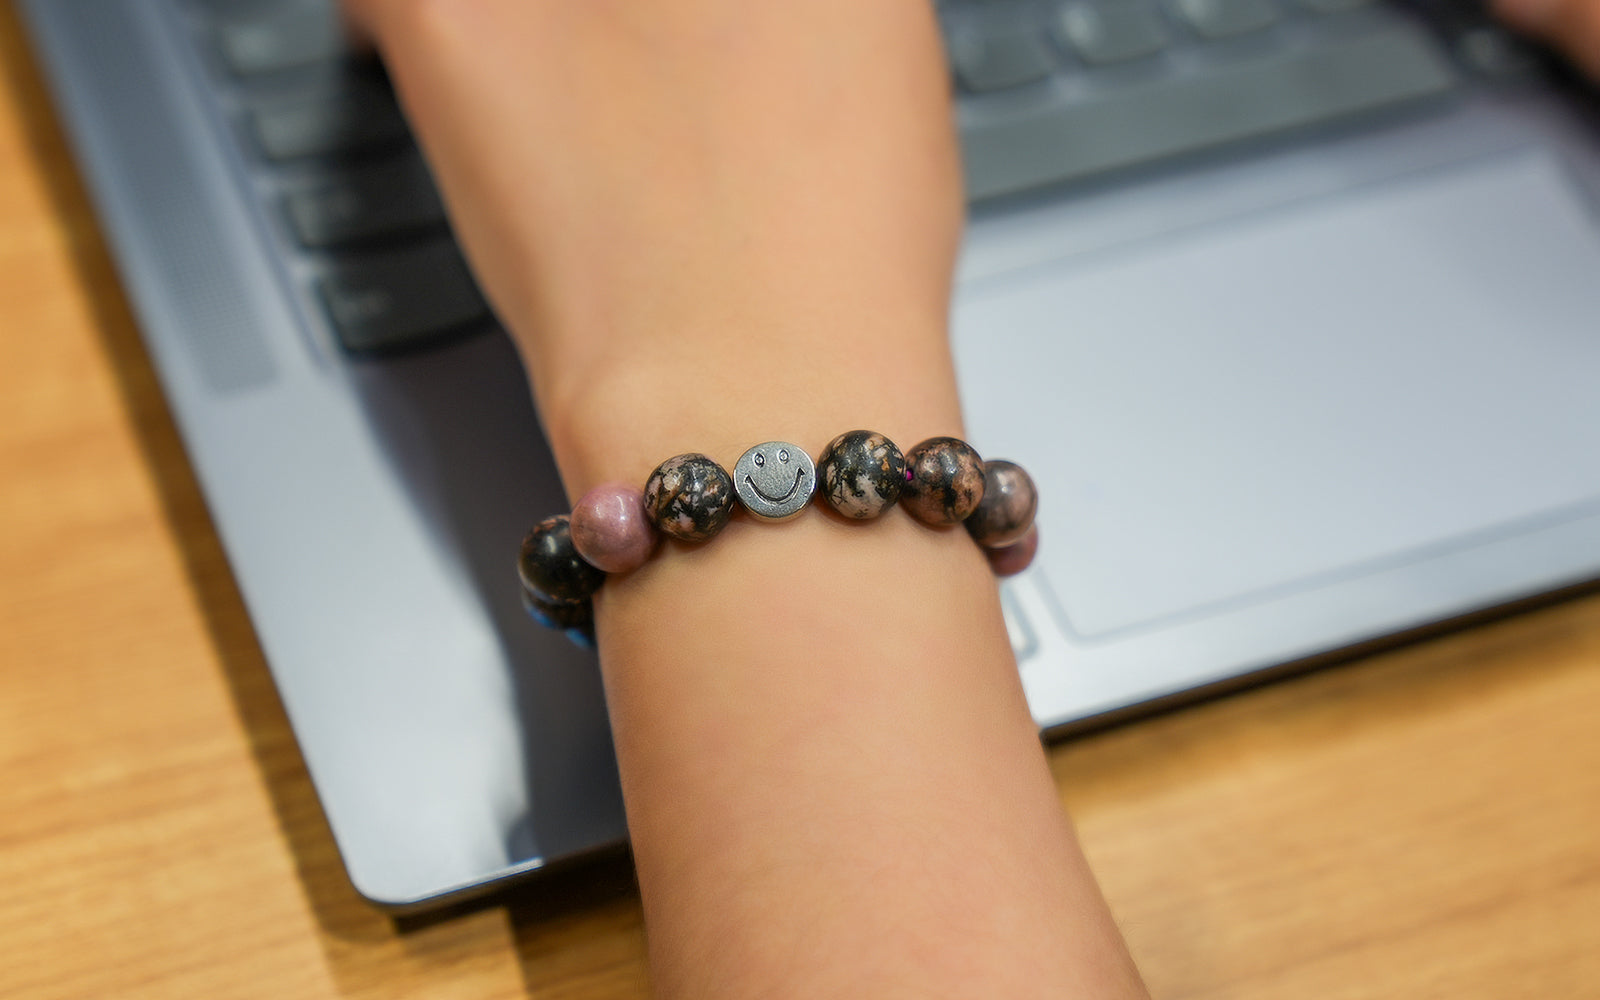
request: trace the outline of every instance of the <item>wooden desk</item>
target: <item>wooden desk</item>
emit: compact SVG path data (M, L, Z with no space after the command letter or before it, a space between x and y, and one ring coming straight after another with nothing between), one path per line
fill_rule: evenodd
M346 884L276 696L13 15L0 9L0 565L0 997L637 997L646 994L639 906L624 878L516 898L509 905L398 928L358 900ZM1600 597L1589 597L1068 743L1050 753L1061 791L1154 994L1163 998L1600 997Z

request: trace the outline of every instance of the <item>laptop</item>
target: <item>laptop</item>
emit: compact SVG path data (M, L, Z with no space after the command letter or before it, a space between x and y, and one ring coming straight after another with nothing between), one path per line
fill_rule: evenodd
M1034 716L1047 735L1101 723L1600 578L1600 134L1583 88L1465 5L1396 6L1384 0L994 0L941 4L972 209L954 306L953 340L972 443L1026 463L1041 486L1041 559L1002 588L1006 619ZM524 618L511 559L521 535L539 516L566 506L513 352L472 284L380 67L346 51L329 7L310 0L18 0L353 884L373 903L404 912L456 900L615 848L627 832L595 660Z

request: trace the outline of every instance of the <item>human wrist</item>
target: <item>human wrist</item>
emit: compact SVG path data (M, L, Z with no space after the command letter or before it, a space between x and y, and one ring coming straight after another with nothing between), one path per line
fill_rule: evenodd
M963 429L942 304L897 308L892 315L864 308L856 317L783 315L737 319L712 314L644 336L609 330L586 346L521 345L533 381L546 434L571 499L602 481L641 483L654 465L673 454L698 450L730 465L745 448L762 440L789 439L815 454L840 431L869 426L909 445L932 435L960 435Z

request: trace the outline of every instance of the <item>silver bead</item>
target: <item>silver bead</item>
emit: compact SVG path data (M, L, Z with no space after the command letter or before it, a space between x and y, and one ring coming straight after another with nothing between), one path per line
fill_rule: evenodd
M771 521L783 520L797 515L808 503L816 486L815 466L804 450L789 442L770 441L751 448L738 460L733 475L736 494L747 510L756 517Z

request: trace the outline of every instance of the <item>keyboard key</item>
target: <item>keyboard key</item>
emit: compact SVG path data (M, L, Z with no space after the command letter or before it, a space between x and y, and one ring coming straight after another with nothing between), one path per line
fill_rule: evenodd
M225 63L234 74L244 76L274 72L333 60L344 56L348 50L342 23L334 6L298 4L266 16L222 24L217 29L217 41Z
M1176 0L1176 6L1180 14L1201 37L1212 39L1234 36L1262 29L1277 21L1278 11L1271 0Z
M1531 45L1496 25L1487 24L1466 30L1455 40L1455 50L1464 64L1478 76L1501 81L1519 81L1528 79L1541 68L1540 54Z
M284 0L188 0L188 6L194 9L200 14L214 20L240 20L269 15L274 9L281 8Z
M1378 33L1170 83L1148 85L1093 102L1063 105L987 125L972 125L962 132L967 194L974 201L1147 163L1178 154L1445 93L1456 85L1457 76L1422 29L1398 23Z
M1047 46L1037 31L1014 24L982 24L975 22L954 27L950 41L950 58L958 78L967 89L977 92L987 92L1011 88L1045 79L1053 70L1055 62Z
M1340 13L1365 6L1374 0L1296 0L1298 6L1313 13L1322 14L1329 14Z
M1056 20L1059 32L1073 50L1089 65L1103 65L1146 56L1161 50L1166 44L1166 32L1158 16L1151 10L1130 2L1070 3L1058 12Z
M406 233L443 224L444 211L430 174L418 157L407 157L401 161L329 179L289 195L286 204L292 228L302 245L314 248L339 246Z
M369 88L355 88L329 97L258 109L251 117L251 127L260 150L272 160L284 160L312 156L329 156L363 152L394 145L408 137L407 126L391 95Z
M424 346L486 320L490 313L466 265L453 243L442 242L422 248L358 261L340 261L320 282L319 291L342 347L353 353L389 352Z

